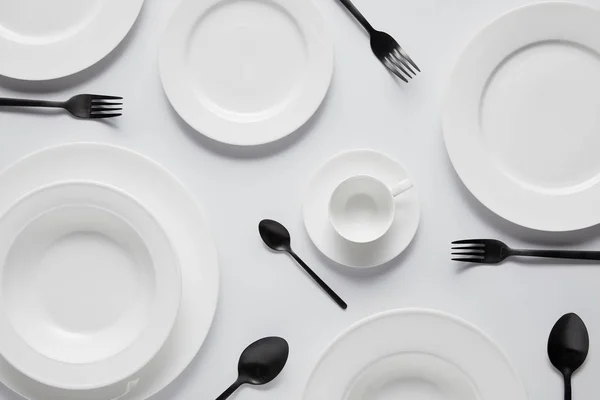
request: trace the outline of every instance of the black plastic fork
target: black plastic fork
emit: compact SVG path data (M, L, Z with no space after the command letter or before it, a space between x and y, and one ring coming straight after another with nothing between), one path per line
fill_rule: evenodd
M405 51L392 36L384 32L379 31L374 28L359 11L350 0L339 0L360 23L366 29L370 36L370 41L372 50L375 55L384 65L387 69L403 81L408 83L408 79L412 79L421 70L413 61Z
M513 249L509 247L504 243L500 241L491 239L472 239L468 240L461 240L452 242L453 247L452 260L457 261L473 263L490 264L497 264L512 256L533 257L561 259L594 260L600 261L600 251L557 250L533 250Z
M111 118L121 116L122 104L122 97L90 94L82 94L73 97L66 101L52 101L10 98L0 98L0 107L32 107L55 108L61 108L66 110L71 114L76 117L84 119L96 119Z

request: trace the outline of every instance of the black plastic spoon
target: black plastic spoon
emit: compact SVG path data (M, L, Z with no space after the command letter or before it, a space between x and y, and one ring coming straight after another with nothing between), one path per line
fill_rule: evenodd
M287 361L289 353L289 346L285 339L277 337L268 337L259 340L253 343L244 350L239 360L238 367L238 379L222 394L215 400L224 400L230 397L238 388L244 384L261 385L267 384L277 377L283 369Z
M586 326L580 317L573 313L565 315L558 320L551 331L548 343L548 354L551 362L558 371L560 371L564 378L565 392L565 400L572 400L571 387L571 377L576 370L582 366L586 359L589 349L589 335Z
M291 239L288 231L281 223L271 220L264 220L259 223L259 233L265 244L274 251L285 252L292 256L301 267L310 275L313 280L317 282L326 293L343 309L347 309L347 304L305 263L294 252L291 248Z

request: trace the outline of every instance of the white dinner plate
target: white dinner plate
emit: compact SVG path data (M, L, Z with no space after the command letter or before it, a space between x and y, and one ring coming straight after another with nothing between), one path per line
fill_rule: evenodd
M337 155L325 163L310 182L304 204L304 220L306 229L315 246L325 255L334 261L345 266L363 268L379 266L395 258L406 249L414 237L418 228L420 216L420 206L417 188L413 187L395 200L396 211L392 225L385 235L376 241L368 243L354 243L345 239L335 231L329 217L329 205L331 196L339 184L351 177L358 175L367 175L376 178L391 188L410 177L401 164L384 154L371 150L353 150Z
M412 309L384 312L361 321L340 336L324 353L312 374L305 389L303 400L372 400L413 399L458 400L527 400L525 389L503 352L492 340L475 327L455 317L436 311Z
M211 326L217 303L219 280L216 251L207 222L197 203L190 194L171 174L154 162L145 157L131 151L107 145L97 144L72 144L50 148L33 154L16 163L0 174L0 186L4 190L0 200L0 213L4 213L16 200L39 187L62 181L89 181L108 184L121 190L137 200L151 213L162 226L170 240L181 263L182 283L182 294L180 310L171 334L158 354L142 369L125 380L103 388L81 391L62 390L44 385L20 373L5 360L0 357L0 381L20 395L32 400L145 400L162 389L175 379L189 364L200 348Z
M145 0L0 0L0 75L23 80L45 80L58 78L70 75L87 68L100 60L116 48L132 27Z
M121 381L138 371L154 357L165 343L174 325L179 309L181 294L181 278L178 258L168 238L156 219L136 200L118 189L101 184L86 182L62 182L37 189L21 198L0 217L0 345L0 355L25 375L51 386L73 390L103 387Z
M311 0L183 0L172 17L161 44L159 57L160 71L164 89L173 107L186 122L199 132L217 141L235 145L260 145L277 140L295 131L313 115L323 100L329 87L333 70L333 45L323 19Z
M443 127L447 149L454 167L467 188L489 209L506 219L522 226L547 231L567 231L585 228L600 223L600 157L596 154L600 144L600 27L600 11L578 4L566 2L549 2L530 5L510 12L491 23L474 38L461 56L451 77L445 104Z

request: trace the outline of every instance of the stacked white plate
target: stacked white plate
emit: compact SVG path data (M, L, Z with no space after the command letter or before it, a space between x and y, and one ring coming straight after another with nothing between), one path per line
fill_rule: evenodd
M385 312L358 323L343 334L326 350L310 378L302 400L383 400L402 399L453 400L527 400L527 395L520 380L500 348L488 337L472 325L457 318L437 311L412 309Z
M98 144L75 144L48 149L27 157L0 174L3 195L0 201L0 360L0 381L17 393L30 400L75 399L146 399L169 384L192 360L206 337L216 308L218 289L217 255L202 212L188 193L169 173L147 158L124 149Z

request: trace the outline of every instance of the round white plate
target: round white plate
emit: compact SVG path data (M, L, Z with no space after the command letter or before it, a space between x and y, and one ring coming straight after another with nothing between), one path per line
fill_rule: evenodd
M21 374L6 361L0 357L0 381L20 395L32 400L146 400L171 382L186 368L200 348L209 330L217 305L219 278L216 250L205 218L198 205L191 195L170 173L154 162L145 157L131 151L107 145L95 144L72 144L47 149L27 157L8 168L0 176L0 185L3 189L3 194L0 198L0 213L4 213L17 199L37 188L60 181L90 181L108 184L127 193L141 203L160 223L171 241L180 260L182 277L182 294L180 311L171 334L163 347L147 366L124 381L104 388L84 391L61 390L44 385Z
M162 228L147 210L132 197L114 187L88 182L63 182L36 189L20 199L0 217L0 354L17 369L33 379L51 386L73 390L103 387L121 381L141 369L157 354L168 338L177 317L181 296L181 277L178 258Z
M450 80L443 119L443 128L447 149L454 167L467 188L489 209L506 219L522 226L547 231L567 231L585 228L600 223L600 160L596 151L600 146L600 26L600 11L581 5L565 2L538 3L517 9L494 21L476 36L463 53Z
M376 315L356 324L340 336L324 353L312 374L306 387L303 400L378 400L407 399L464 400L527 400L525 389L503 352L493 341L475 327L459 319L437 311L415 310L390 311Z
M0 75L26 80L45 80L59 78L76 73L96 63L116 48L132 27L141 9L144 0L50 0L0 0Z
M419 225L420 209L418 193L415 186L395 200L396 210L394 222L386 234L375 242L360 244L350 242L343 238L334 230L329 217L329 203L332 193L341 182L355 175L371 175L391 187L409 178L407 171L396 161L384 154L371 150L354 150L337 155L321 167L310 183L304 205L304 221L308 234L315 245L321 252L334 261L342 265L362 268L378 266L393 259L403 252L413 239Z
M164 89L173 107L186 122L201 133L217 141L235 145L260 145L277 140L295 131L313 115L323 100L329 87L333 71L333 46L322 17L311 0L183 0L173 15L160 46L159 65Z

